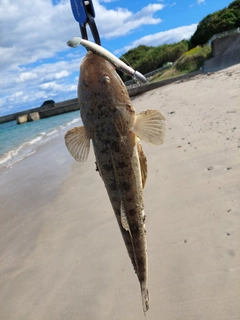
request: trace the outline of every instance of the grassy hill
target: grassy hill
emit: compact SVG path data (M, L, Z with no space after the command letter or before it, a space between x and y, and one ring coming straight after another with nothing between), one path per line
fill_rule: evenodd
M161 46L154 47L150 47L141 45L136 48L132 49L126 53L120 59L131 65L133 69L137 70L143 74L145 74L151 71L162 67L165 63L169 62L173 62L177 60L183 53L187 52L189 48L189 44L187 40L182 41L177 43L171 44L165 44ZM123 80L124 81L130 80L132 78L122 72L118 72Z
M172 67L162 72L155 75L151 80L152 81L157 81L179 75L184 74L198 70L202 67L204 61L211 58L212 55L210 46L206 46L202 47L198 46L186 52L178 59L177 60Z
M136 70L144 74L145 74L161 67L168 62L173 62L174 64L172 68L164 73L164 77L171 74L174 75L190 72L199 69L203 64L203 62L211 57L211 47L205 45L211 38L215 34L235 28L240 27L240 0L235 0L229 4L229 6L213 13L202 19L199 23L196 31L189 40L183 40L177 43L171 44L165 44L157 47L141 45L136 48L130 50L121 57L123 61L129 64ZM122 72L119 73L124 82L125 81L132 79Z

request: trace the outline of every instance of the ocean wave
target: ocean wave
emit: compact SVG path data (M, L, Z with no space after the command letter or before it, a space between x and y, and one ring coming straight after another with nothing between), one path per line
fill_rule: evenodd
M33 151L30 151L27 153L18 157L14 158L10 161L6 162L8 163L4 165L4 168L10 168L15 164L20 161L30 156L36 152L36 150L31 150Z
M50 139L46 139L47 135L46 133L41 132L39 135L29 140L24 142L18 146L9 151L8 151L0 157L0 167L6 167L6 168L10 167L17 162L18 162L24 159L32 154L36 152L36 148L41 144L45 142Z
M32 137L28 140L22 143L11 150L10 150L6 152L1 156L0 157L0 168L3 167L7 168L11 167L16 163L22 160L36 152L37 148L41 145L46 143L50 141L59 135L63 133L66 128L78 122L82 122L80 118L74 118L74 119L65 123L56 125L48 131L42 130L38 133L36 131L36 136Z
M59 130L55 129L54 130L47 133L46 132L46 136L50 136L55 134L59 132L57 131Z
M21 144L21 145L7 152L1 157L0 158L0 167L6 167L6 168L10 167L17 162L18 162L29 156L34 153L35 153L36 149L35 148L36 143L40 141L42 139L38 139L41 137L37 137L39 138L33 139L31 140Z
M28 144L32 145L40 141L42 141L40 140L44 137L42 136L38 136L40 137L37 137L29 141Z
M73 119L73 120L61 125L60 127L63 128L65 128L75 123L80 122L81 122L81 119L79 118L75 118L77 119Z
M11 153L12 152L8 152L4 154L0 159L0 166L3 162L4 163L9 160L10 160L12 156Z
M77 119L74 119L67 124L72 124L80 121L80 118L75 118Z
M81 119L79 118L75 118L77 119L74 119L70 121L63 124L59 125L54 128L53 129L53 130L45 134L48 136L50 136L55 135L55 136L61 133L62 131L62 129L64 129L73 124L79 122L81 122Z

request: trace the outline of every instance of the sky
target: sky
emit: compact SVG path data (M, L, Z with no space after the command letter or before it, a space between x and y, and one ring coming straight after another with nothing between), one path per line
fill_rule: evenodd
M0 0L0 116L24 110L41 106L44 101L50 99L57 102L77 97L77 86L81 61L86 54L86 49L81 46L74 48L69 48L65 43L75 36L81 36L78 24L73 16L69 0ZM225 0L142 0L93 0L95 15L95 20L103 47L110 51L119 57L127 51L140 45L155 46L178 42L184 39L189 39L196 29L199 22L207 15L228 6L233 1ZM88 30L89 40L92 40L90 29Z

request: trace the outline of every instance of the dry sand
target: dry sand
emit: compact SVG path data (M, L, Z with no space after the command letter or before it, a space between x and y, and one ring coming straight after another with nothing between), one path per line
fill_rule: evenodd
M228 69L208 75L200 75L188 81L173 84L146 93L133 99L137 112L147 109L160 109L168 120L168 129L165 144L159 147L153 147L143 144L148 159L149 171L147 184L144 192L148 243L150 308L147 315L147 320L240 320L240 254L239 250L240 236L239 226L240 214L240 64ZM0 320L45 320L96 319L101 320L144 319L142 309L139 283L131 265L103 184L95 168L93 151L85 164L79 164L69 157L61 137L41 148L33 155L17 164L8 172L2 172L0 178L1 201L0 222Z

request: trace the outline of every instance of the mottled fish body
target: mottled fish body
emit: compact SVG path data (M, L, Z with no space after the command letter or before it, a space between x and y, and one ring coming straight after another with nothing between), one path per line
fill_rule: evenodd
M143 190L147 176L147 161L140 142L141 139L151 144L160 145L163 141L166 127L164 117L158 110L148 110L137 115L131 102L125 86L115 70L114 66L105 59L99 56L89 52L82 63L78 88L78 93L81 116L84 126L71 129L65 134L65 140L68 150L77 161L86 161L90 147L90 140L92 140L98 170L104 182L122 234L127 250L140 283L144 314L149 309L149 298L147 284L147 248L143 194Z

